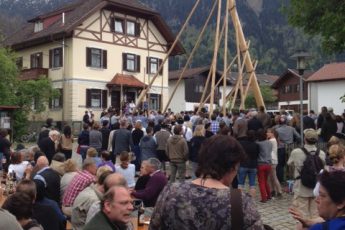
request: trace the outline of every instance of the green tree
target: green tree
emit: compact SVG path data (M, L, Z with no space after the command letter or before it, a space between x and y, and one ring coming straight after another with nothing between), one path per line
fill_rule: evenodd
M345 49L345 0L291 0L289 6L285 7L288 17L289 23L295 26L303 29L307 34L314 35L321 35L322 41L322 46L324 50L330 53L342 53Z
M19 71L16 65L16 54L5 48L0 48L0 74L1 78L0 85L0 105L15 105L21 107L14 112L14 134L17 136L26 132L28 124L28 117L30 113L39 113L44 112L50 98L54 98L59 96L59 92L53 88L50 80L46 77L42 77L37 80L33 80L25 81L19 80ZM34 109L33 108L33 103L35 104Z
M276 95L275 95L274 91L270 86L266 85L261 85L260 88L261 92L265 105L267 105L276 101L277 99ZM257 107L256 102L254 96L252 92L249 92L245 102L246 108L255 108Z

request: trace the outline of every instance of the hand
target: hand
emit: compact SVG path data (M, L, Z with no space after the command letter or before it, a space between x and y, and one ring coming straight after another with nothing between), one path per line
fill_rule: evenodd
M301 223L304 228L312 226L315 223L310 219L305 218L301 212L295 208L289 208L289 212L292 216L292 217L300 222L301 222Z

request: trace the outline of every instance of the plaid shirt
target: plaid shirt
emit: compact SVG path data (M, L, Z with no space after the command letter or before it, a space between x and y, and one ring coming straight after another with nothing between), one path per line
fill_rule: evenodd
M71 183L68 186L65 192L63 199L63 206L67 207L71 207L72 206L74 201L78 194L92 183L95 182L95 176L86 170L84 170L80 172L72 179Z
M212 120L211 123L211 128L210 126L211 131L215 134L217 134L217 133L219 129L219 122L215 121L217 120Z

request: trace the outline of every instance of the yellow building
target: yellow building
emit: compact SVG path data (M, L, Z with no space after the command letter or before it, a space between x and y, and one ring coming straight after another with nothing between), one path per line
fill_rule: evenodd
M135 102L141 91L158 70L158 68L175 38L159 13L134 0L127 1L111 0L84 0L46 14L38 16L28 21L23 28L5 40L5 45L10 47L18 53L18 64L22 68L21 79L35 79L41 75L49 77L53 83L53 87L61 90L61 98L52 101L47 112L43 114L42 119L50 117L57 121L80 121L85 111L91 108L97 118L103 109L112 106L119 109L121 102ZM168 101L168 63L167 61L149 91L148 103L152 109L158 109ZM179 55L185 51L179 42L170 55Z

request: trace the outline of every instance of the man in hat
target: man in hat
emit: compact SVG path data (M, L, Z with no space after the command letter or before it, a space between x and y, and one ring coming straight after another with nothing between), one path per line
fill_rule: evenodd
M306 153L300 148L297 148L292 151L287 164L294 167L294 178L300 178L296 179L293 187L294 195L292 206L303 214L304 217L312 219L318 217L318 213L314 195L313 193L313 189L305 186L301 183L300 175L301 169L302 171L303 164L307 157ZM326 155L322 150L318 150L316 145L318 141L318 135L316 129L305 129L304 132L304 148L309 154L313 155L318 153L321 160L325 163L325 159Z

